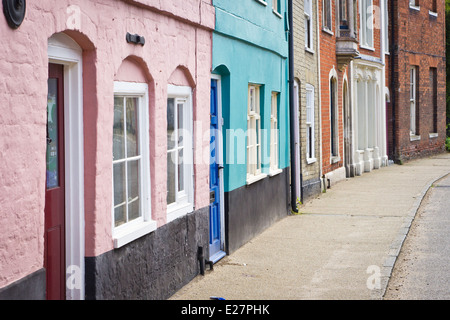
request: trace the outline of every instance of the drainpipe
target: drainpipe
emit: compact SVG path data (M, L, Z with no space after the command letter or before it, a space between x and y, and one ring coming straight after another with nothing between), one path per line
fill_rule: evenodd
M291 210L296 213L298 213L297 205L296 204L297 200L296 197L297 193L296 186L296 173L295 150L296 150L295 145L294 136L295 138L294 125L294 121L297 121L299 119L295 119L294 106L294 56L293 49L294 45L293 28L293 0L288 0L289 38L288 45L289 43L289 53L288 51L289 59L289 103L290 125L290 147L291 171L290 169L291 177ZM300 201L303 202L302 183L302 173L300 172L300 189L301 197ZM300 159L300 170L301 172L301 158ZM299 156L301 157L301 151Z
M387 51L385 38L386 39L388 31L389 30L385 30L385 26L387 17L385 15L387 8L384 7L388 5L387 1L381 0L380 3L381 7L380 11L381 21L381 41L380 45L381 51L381 60L383 65L381 74L382 74L380 93L381 95L380 100L382 104L380 110L385 111L381 113L383 114L381 127L383 127L386 129L381 131L382 135L381 137L381 141L377 142L379 151L383 157L388 155L388 141L387 137L388 135L386 118L387 120L386 97L386 90L385 92L386 84L386 56L385 52ZM379 147L383 146L384 151ZM383 162L381 162L379 167L381 167ZM387 167L388 161L385 164ZM379 133L377 137L380 137Z
M390 63L389 67L390 73L390 79L391 77L390 85L392 90L390 90L390 100L392 111L392 144L393 160L397 160L396 157L396 126L395 122L396 116L395 110L396 104L396 92L397 88L395 80L394 65L395 57L394 57L397 53L397 47L395 46L395 42L394 38L395 34L394 11L395 6L393 0L389 0L391 5L389 15L390 15L389 19L391 27L390 46Z

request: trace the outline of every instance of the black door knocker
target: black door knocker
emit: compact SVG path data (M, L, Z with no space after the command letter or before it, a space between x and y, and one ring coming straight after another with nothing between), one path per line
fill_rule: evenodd
M3 11L5 16L8 23L11 28L16 29L20 26L23 21L25 16L26 6L26 0L3 0Z

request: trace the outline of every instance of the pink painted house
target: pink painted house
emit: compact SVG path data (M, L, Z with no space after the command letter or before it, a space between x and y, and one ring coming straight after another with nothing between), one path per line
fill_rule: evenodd
M122 0L70 0L54 1L22 1L23 7L8 7L0 18L0 33L3 41L0 52L0 299L165 299L199 273L198 249L208 246L209 165L209 118L212 33L216 16L211 0Z

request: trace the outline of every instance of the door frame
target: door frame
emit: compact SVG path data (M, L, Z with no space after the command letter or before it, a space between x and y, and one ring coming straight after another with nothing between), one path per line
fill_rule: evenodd
M60 64L64 66L64 104L65 184L65 228L66 238L65 242L66 262L65 272L66 290L66 300L83 300L85 295L85 239L84 216L84 158L83 123L82 64L82 50L75 41L65 34L57 33L48 39L48 63Z
M217 74L211 74L211 79L216 80L217 82L217 110L219 122L219 129L220 139L218 139L218 150L216 150L216 155L219 166L218 171L219 175L220 193L220 225L221 223L220 234L221 240L220 246L222 251L226 252L225 243L225 225L224 188L224 178L223 145L223 134L222 130L224 122L223 118L222 107L222 83L221 76Z

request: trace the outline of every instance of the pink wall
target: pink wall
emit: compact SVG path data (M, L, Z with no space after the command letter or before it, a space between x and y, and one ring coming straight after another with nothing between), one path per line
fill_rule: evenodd
M209 140L203 138L209 129L209 108L212 31L214 27L214 11L210 0L181 0L167 1L153 0L119 1L99 0L27 1L26 19L17 30L10 29L2 15L0 19L0 32L3 40L0 53L0 288L43 267L44 239L46 102L48 65L47 39L55 33L66 32L83 48L83 74L85 181L85 256L96 256L113 249L111 221L112 187L112 115L113 80L130 80L135 69L140 67L141 73L136 74L135 82L148 81L150 94L150 139L152 195L152 216L160 226L166 223L166 120L167 86L169 82L190 81L194 86L194 120L202 124L202 132L195 132L195 209L209 206L209 166L201 159L205 150L209 150ZM146 46L128 44L125 39L126 32L145 36ZM79 20L74 20L74 13L67 8L73 4L80 8Z

